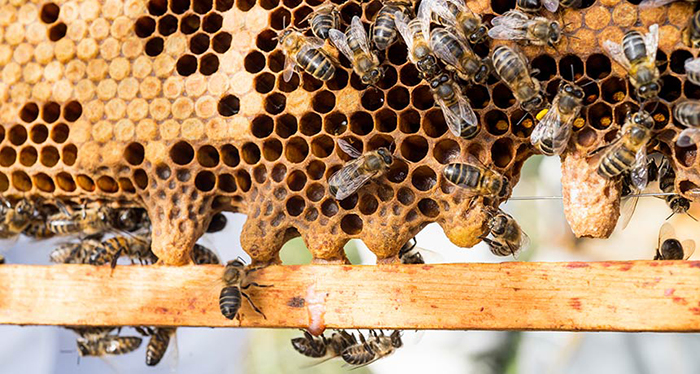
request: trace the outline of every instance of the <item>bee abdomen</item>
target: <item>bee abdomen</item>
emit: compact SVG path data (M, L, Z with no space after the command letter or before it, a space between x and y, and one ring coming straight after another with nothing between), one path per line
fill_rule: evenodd
M640 59L646 58L647 54L644 38L640 32L632 30L626 33L623 38L622 43L623 50L625 55L630 62L634 62Z
M700 102L694 101L685 101L678 104L674 107L673 114L683 125L690 127L700 127Z
M113 337L109 337L103 338L104 343L106 344L105 349L106 354L118 355L125 354L133 351L139 348L143 340L139 337L133 337L129 336L125 337L115 336Z
M93 251L89 258L88 262L93 265L102 265L112 261L115 255L120 251L125 254L129 254L129 243L124 237L118 236L106 240L101 243Z
M381 8L376 18L372 34L372 39L378 50L384 50L396 39L395 14L397 11L407 13L403 6L401 6L394 4L388 4Z
M332 13L322 13L324 14L319 14L313 17L311 21L311 25L312 31L314 35L324 40L328 39L328 36L330 29L339 29L340 25L339 18Z
M538 12L542 7L542 1L540 0L517 0L516 3L517 7L527 12Z
M162 360L167 350L171 337L175 330L171 328L157 328L155 334L151 336L147 347L146 356L146 364L149 366L155 366Z
M48 221L47 226L48 230L55 234L60 235L65 235L75 233L79 231L79 225L72 220L68 219L55 219Z
M308 73L319 80L326 81L331 79L335 72L335 68L330 59L325 53L317 49L308 49L296 54L296 60L300 67Z
M23 233L28 236L38 239L45 239L54 236L54 234L48 227L46 221L33 221L24 229Z
M341 355L344 361L352 365L362 365L367 363L371 361L376 355L368 349L365 344L360 344L349 347L343 351Z
M228 319L234 319L238 312L241 306L241 290L237 287L224 287L221 292L219 301L221 313Z
M479 180L481 179L481 173L478 168L468 164L457 163L453 163L446 166L443 172L444 175L447 180L455 184L462 185L472 188L476 188L479 184Z
M296 351L305 356L309 357L318 358L322 357L326 355L326 344L313 344L305 338L301 337L299 338L295 338L291 340L293 346Z
M494 68L499 76L507 83L510 84L523 74L527 72L526 67L521 59L513 50L506 46L498 46L493 53L493 60Z
M198 265L211 264L221 264L220 260L216 254L210 249L198 244L195 244L191 253L191 257L194 263Z
M629 169L635 160L635 152L632 151L625 148L621 148L613 153L604 157L601 162L597 172L603 176L609 178L613 178L619 175Z
M700 47L700 11L697 11L692 17L689 22L687 29L688 34L690 39L689 41L691 47L696 48Z

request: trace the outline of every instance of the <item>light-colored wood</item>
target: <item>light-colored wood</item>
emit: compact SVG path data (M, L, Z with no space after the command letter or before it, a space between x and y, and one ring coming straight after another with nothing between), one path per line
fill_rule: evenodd
M322 315L326 328L472 329L570 330L619 331L700 331L700 262L640 262L459 264L424 266L336 266L332 265L272 266L255 273L250 278L262 284L274 284L273 288L251 289L251 297L266 314L267 320L257 315L244 303L240 320L228 321L220 314L218 304L220 266L161 267L119 266L112 273L109 268L80 265L38 266L2 265L0 271L0 323L30 325L164 325L229 327L233 326L306 328L310 322L309 308Z

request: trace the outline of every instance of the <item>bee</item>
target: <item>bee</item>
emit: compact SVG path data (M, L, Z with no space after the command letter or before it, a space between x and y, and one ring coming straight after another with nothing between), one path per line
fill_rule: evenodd
M332 3L328 3L308 15L305 20L310 20L310 26L314 36L323 40L328 39L330 29L339 29L341 25L340 13L338 10L336 5Z
M141 337L111 335L109 333L115 329L114 327L68 327L79 335L77 342L78 351L81 356L92 356L119 355L131 352L139 348L142 341Z
M215 233L224 230L227 224L227 218L223 213L219 212L214 215L207 228L206 233Z
M656 98L661 88L660 83L660 74L656 64L656 57L658 46L658 37L659 29L657 24L654 24L649 27L649 33L643 34L634 30L628 31L624 36L621 45L609 40L604 41L604 48L611 57L627 70L630 82L635 88L636 94L641 102L651 99Z
M696 143L700 140L700 101L685 100L675 105L673 111L673 116L683 125L688 127L679 134L676 144L681 147L688 147ZM693 61L698 61L700 64L700 58ZM689 81L690 79L690 72L688 72ZM699 70L698 73L700 73L700 65L698 65Z
M150 224L146 210L141 208L125 208L123 209L115 209L113 226L116 230L128 232L132 232L146 227L150 227Z
M82 234L87 236L108 231L113 228L113 209L107 206L103 205L95 207L88 207L84 206L79 212L75 212L58 200L55 205L59 208L59 212L50 216L47 221L47 226L50 231L57 235L63 235Z
M440 75L442 71L438 64L436 57L433 54L428 39L430 34L429 29L429 25L422 22L420 18L416 18L412 20L408 20L404 14L397 12L395 16L395 21L396 27L408 48L408 55L410 60L416 67L421 78L428 81Z
M241 294L245 297L253 309L259 314L266 318L263 312L256 306L248 295L243 291L252 286L263 288L273 286L271 285L261 285L254 282L247 282L247 276L251 273L258 270L259 268L247 269L241 259L227 262L224 271L223 279L225 286L221 291L219 301L220 309L223 315L228 319L232 319L236 317L241 306Z
M628 171L631 173L632 182L638 189L643 190L648 182L647 173L647 145L651 138L654 121L647 111L642 110L632 114L628 114L624 124L621 130L621 135L611 143L600 148L592 152L592 154L596 153L601 150L608 149L601 158L597 170L598 174L607 179L612 179Z
M35 239L47 239L53 237L55 234L49 229L45 220L33 219L25 229L24 229L22 233L27 236L31 237Z
M694 59L689 59L685 61L684 66L686 73L687 80L696 85L700 85L700 58L696 58ZM699 46L696 48L700 48L700 34L699 37Z
M206 247L199 244L195 244L192 250L191 254L191 258L194 264L198 265L211 264L221 264L220 260L216 253L215 253L210 249Z
M495 71L508 86L519 103L522 109L529 112L538 108L543 104L543 98L539 81L535 78L531 77L528 65L527 59L519 53L507 46L501 45L494 50L492 54L492 59Z
M155 328L147 327L136 327L136 330L143 335L150 337L146 350L146 362L147 366L156 366L163 358L169 346L171 339L176 334L176 328L168 327L159 327Z
M315 78L325 82L329 80L335 75L335 67L331 58L322 48L324 44L324 40L314 37L307 37L297 30L292 28L287 28L282 34L279 39L280 44L285 56L285 66L283 74L284 81L287 82L291 79L295 66L299 65L302 69Z
M696 11L693 15L688 21L688 25L682 30L681 39L684 44L692 48L700 48L700 11Z
M134 237L122 236L115 236L100 243L90 254L88 258L88 263L92 265L103 265L107 263L111 264L112 268L116 266L116 262L121 255L125 255L132 259L138 260L142 263L151 264L155 263L159 260L153 253L150 248L151 244L150 240L145 236Z
M556 12L560 5L564 7L571 8L578 8L582 5L582 0L561 0L563 1L555 0L516 0L516 7L521 10L525 12L532 13L536 13L540 11L542 7L553 13Z
M533 145L541 152L545 155L550 156L561 153L565 149L572 132L572 126L574 121L578 116L583 104L584 92L578 85L562 82L559 88L557 96L553 99L551 107L533 130L530 140Z
M401 333L398 329L388 336L384 335L382 330L378 335L374 330L370 330L368 339L366 341L364 337L360 332L360 342L346 348L342 353L342 357L345 362L354 366L363 366L368 365L382 358L393 354L398 348L402 347L403 343L401 339Z
M387 148L381 147L374 151L370 151L362 154L345 140L339 138L338 143L341 150L350 156L354 159L330 176L328 181L330 194L338 200L343 200L354 193L371 179L383 175L389 168L393 161L393 156Z
M29 199L23 198L17 201L14 205L8 200L3 197L0 200L0 239L7 239L15 237L18 235L30 224L35 213L35 205L33 201Z
M528 246L530 241L528 236L520 227L513 217L499 209L489 220L488 225L492 239L485 237L482 238L489 246L492 253L497 256L507 256L511 255L515 257L518 252Z
M329 38L338 49L341 52L352 62L354 71L361 79L363 84L376 85L382 78L385 72L379 66L379 61L376 55L371 52L367 35L359 17L354 16L348 29L345 34L336 29L329 30Z
M488 65L481 60L461 39L455 34L454 29L436 28L430 34L430 46L434 53L439 58L455 71L461 79L478 84L485 82L490 73Z
M472 44L477 44L485 40L488 35L488 29L485 25L480 17L475 14L467 7L465 2L460 0L424 0L419 7L418 16L424 24L428 25L433 21L447 27L454 27L463 39Z
M491 21L493 26L488 32L489 37L493 39L515 40L527 44L535 45L539 46L546 45L553 47L561 40L562 32L559 22L548 19L544 17L535 17L531 18L527 14L517 10L510 10L504 14L495 18Z
M659 168L659 189L664 193L675 193L675 183L676 175L667 158L664 157ZM678 194L662 196L673 213L666 219L668 219L675 214L680 213L688 214L692 219L696 220L693 216L688 213L691 205L691 201Z
M346 348L357 343L356 339L353 334L348 333L344 330L338 330L337 332L333 332L330 338L326 338L325 336L315 337L306 331L304 331L304 337L295 338L291 340L293 348L299 353L307 357L323 359L321 362L340 356Z
M399 12L407 16L412 16L412 7L413 5L411 1L391 0L382 0L383 5L377 14L375 21L371 28L372 40L378 50L385 50L393 43L396 38L395 18L395 14Z
M678 1L679 0L643 0L639 3L638 7L641 9L647 9L659 7ZM698 2L695 0L684 0L688 3L694 4Z
M641 167L633 172L629 171L622 174L622 177L620 213L618 226L622 229L625 229L630 221L636 208L639 198L639 194L644 190L649 183L659 179L659 168L653 158L648 157L646 169Z
M443 171L444 177L449 181L468 190L470 194L503 199L509 195L511 190L508 180L506 177L485 167L462 163L453 163L446 166Z
M669 222L665 222L660 229L658 243L654 260L686 260L694 253L695 247L695 241L691 239L687 239L682 242L675 238L675 231Z
M400 250L398 256L402 264L426 264L422 256L417 247L417 242L415 238L412 238L404 244Z
M85 239L75 243L66 243L59 246L50 253L50 261L54 263L75 264L86 264L91 253L102 244L98 240L92 239Z

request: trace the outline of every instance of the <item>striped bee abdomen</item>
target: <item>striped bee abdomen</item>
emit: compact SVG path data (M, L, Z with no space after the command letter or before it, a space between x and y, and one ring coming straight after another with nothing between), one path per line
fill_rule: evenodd
M221 292L219 301L221 313L228 319L234 319L238 312L241 306L241 292L239 288L234 286L235 287L224 287Z
M446 166L443 172L446 179L454 184L463 185L467 187L474 188L478 187L482 176L480 170L472 165L459 163L454 163Z
M128 254L129 252L129 243L127 239L121 236L117 236L104 241L92 251L89 257L88 263L94 265L103 265L112 261L118 252Z
M646 46L644 42L644 38L640 32L636 31L628 31L624 36L622 41L622 45L624 53L627 58L630 62L633 62L647 57L647 53Z
M302 69L317 79L324 81L330 80L335 73L335 68L330 59L323 51L317 49L307 48L298 52L296 56L296 61Z
M172 328L156 328L154 333L151 337L148 344L146 354L146 364L149 366L155 366L162 360L167 350L171 337L176 330Z
M636 152L625 147L619 147L613 152L603 157L603 158L598 169L599 174L608 178L613 178L628 170L633 164L635 160Z
M331 8L327 11L320 12L314 16L311 20L311 25L312 31L314 35L324 40L328 39L328 34L330 29L340 29L340 19L336 12L335 13Z

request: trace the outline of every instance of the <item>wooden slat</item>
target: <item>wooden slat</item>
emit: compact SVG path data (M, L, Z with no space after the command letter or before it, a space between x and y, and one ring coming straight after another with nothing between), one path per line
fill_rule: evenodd
M162 267L120 266L111 273L110 268L79 265L44 266L0 265L0 324L60 325L144 325L276 327L303 328L308 326L310 310L322 315L327 328L476 329L654 331L700 331L700 262L641 262L460 264L425 266L321 266L273 266L256 273L256 282L275 286L250 292L256 303L267 315L267 319L258 316L245 304L239 320L228 321L219 313L218 300L222 267L212 266Z

